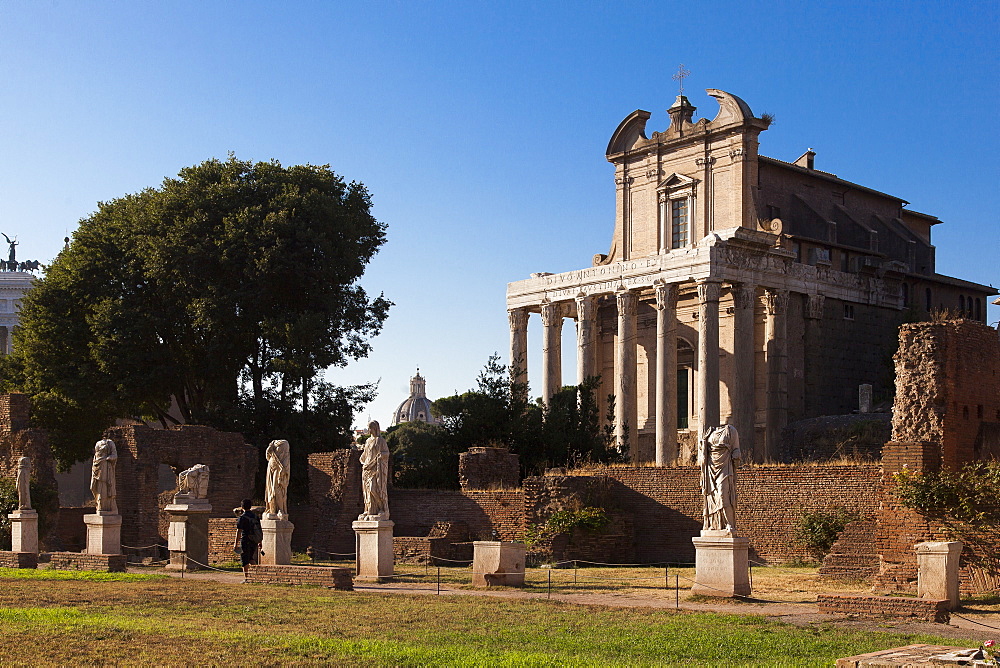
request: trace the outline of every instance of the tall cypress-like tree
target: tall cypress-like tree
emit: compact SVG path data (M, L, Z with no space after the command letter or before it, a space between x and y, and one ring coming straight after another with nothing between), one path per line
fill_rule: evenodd
M6 386L34 394L36 421L53 431L54 452L63 465L86 456L98 433L117 417L132 416L172 423L169 410L172 400L186 422L247 431L252 439L263 439L271 429L301 428L315 406L325 412L314 427L330 428L330 411L348 411L332 423L350 426L350 409L371 396L372 387L337 388L321 381L322 370L366 356L392 304L381 296L371 299L356 281L385 240L385 227L370 214L371 198L362 183L348 183L325 166L303 165L284 167L276 161L253 163L230 158L191 166L154 188L99 204L96 212L82 220L71 241L23 301L15 354L2 363Z

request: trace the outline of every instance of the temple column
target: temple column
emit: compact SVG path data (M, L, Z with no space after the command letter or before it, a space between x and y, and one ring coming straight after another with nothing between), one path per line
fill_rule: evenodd
M656 361L656 396L655 400L656 428L655 442L657 467L675 464L678 456L677 443L677 402L676 398L677 350L676 333L677 323L676 308L678 297L678 284L657 283L655 287L657 318Z
M751 284L739 283L731 285L734 304L734 344L733 379L731 396L732 422L739 436L741 449L746 460L752 457L754 461L761 461L760 453L755 452L754 446L755 434L755 352L754 329L754 310L756 303L756 286Z
M637 320L636 316L638 300L636 293L623 290L616 293L618 313L618 333L615 350L615 432L616 446L622 451L635 439L637 418L637 382L636 378L637 364L636 344L637 340ZM634 452L629 455L634 459Z
M821 412L821 404L820 389L818 385L820 374L817 361L822 345L822 333L821 322L823 317L825 302L825 297L819 293L807 295L805 314L806 318L805 329L804 371L805 379L805 417L817 417Z
M767 367L767 388L766 433L764 452L764 461L778 461L781 431L787 424L788 402L787 377L787 307L789 294L787 290L767 288L765 294L767 313L765 344Z
M543 335L542 364L543 368L542 391L543 400L548 403L553 395L562 388L561 334L563 319L563 311L561 303L544 302L541 307L541 317L543 325Z
M580 385L589 377L597 375L596 364L596 357L594 343L596 336L596 313L597 309L596 297L581 295L575 298L577 313L577 381Z
M517 390L523 394L527 388L527 326L529 314L525 308L508 309L508 316L510 328L510 350L509 367L512 382L517 386Z
M704 433L709 428L719 426L720 421L719 362L719 302L721 290L721 283L717 281L700 280L697 284L699 303L698 377L697 389L700 433Z

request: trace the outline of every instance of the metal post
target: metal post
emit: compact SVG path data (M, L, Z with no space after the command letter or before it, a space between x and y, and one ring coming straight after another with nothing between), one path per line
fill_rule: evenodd
M184 574L187 569L187 555L185 551L183 554L184 555L183 560L181 572L181 576L182 580L184 578Z
M752 565L752 561L749 561L748 564L749 578L749 582L751 591L751 595L753 591Z
M551 599L551 569L549 569L548 572L548 593L547 598Z
M669 589L669 565L665 565L665 589Z
M437 592L438 596L440 594L441 576L441 571L440 567L441 566L437 567Z
M577 572L578 564L577 560L574 560L574 585L577 585Z
M679 609L679 575L675 573L675 609Z

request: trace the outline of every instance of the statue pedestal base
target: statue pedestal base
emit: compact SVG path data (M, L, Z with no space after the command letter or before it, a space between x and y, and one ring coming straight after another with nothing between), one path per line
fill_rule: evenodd
M99 513L84 515L83 519L87 527L87 537L86 554L116 555L121 553L121 542L120 538L122 519L119 514L103 514Z
M703 530L700 537L693 537L692 541L696 549L696 582L690 591L694 594L719 597L748 596L751 592L749 577L749 539L735 536L726 531Z
M27 510L16 510L8 515L11 525L12 552L38 553L38 515L36 510Z
M394 571L393 532L394 522L390 520L361 520L351 523L356 535L356 580L369 581L378 581L392 576Z
M174 503L167 505L164 509L170 516L168 535L169 562L165 568L169 570L178 570L182 569L195 570L205 567L208 561L208 517L213 507L204 499L190 499L178 494L174 499Z
M491 586L498 585L519 587L524 586L526 545L519 542L495 541L474 541L473 577L472 582L473 586Z
M293 523L287 520L275 519L261 519L261 526L263 533L263 540L261 546L260 565L290 565L292 553L291 546L291 538L294 527Z

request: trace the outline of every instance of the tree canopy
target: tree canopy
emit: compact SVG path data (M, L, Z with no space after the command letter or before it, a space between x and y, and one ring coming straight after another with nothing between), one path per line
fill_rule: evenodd
M266 439L268 431L318 419L312 434L332 426L330 415L347 410L332 422L348 428L351 408L370 397L372 387L338 388L320 380L322 371L368 355L371 337L379 332L392 304L381 296L370 298L357 282L385 239L385 226L370 215L371 197L362 183L349 183L325 166L302 165L283 167L278 161L250 163L231 157L224 161L213 159L185 169L157 187L98 204L97 212L82 220L71 241L23 301L14 354L2 363L6 386L34 394L36 420L53 432L53 449L62 464L85 457L94 439L114 418L130 416L169 423L172 400L185 422L242 430L251 438Z

